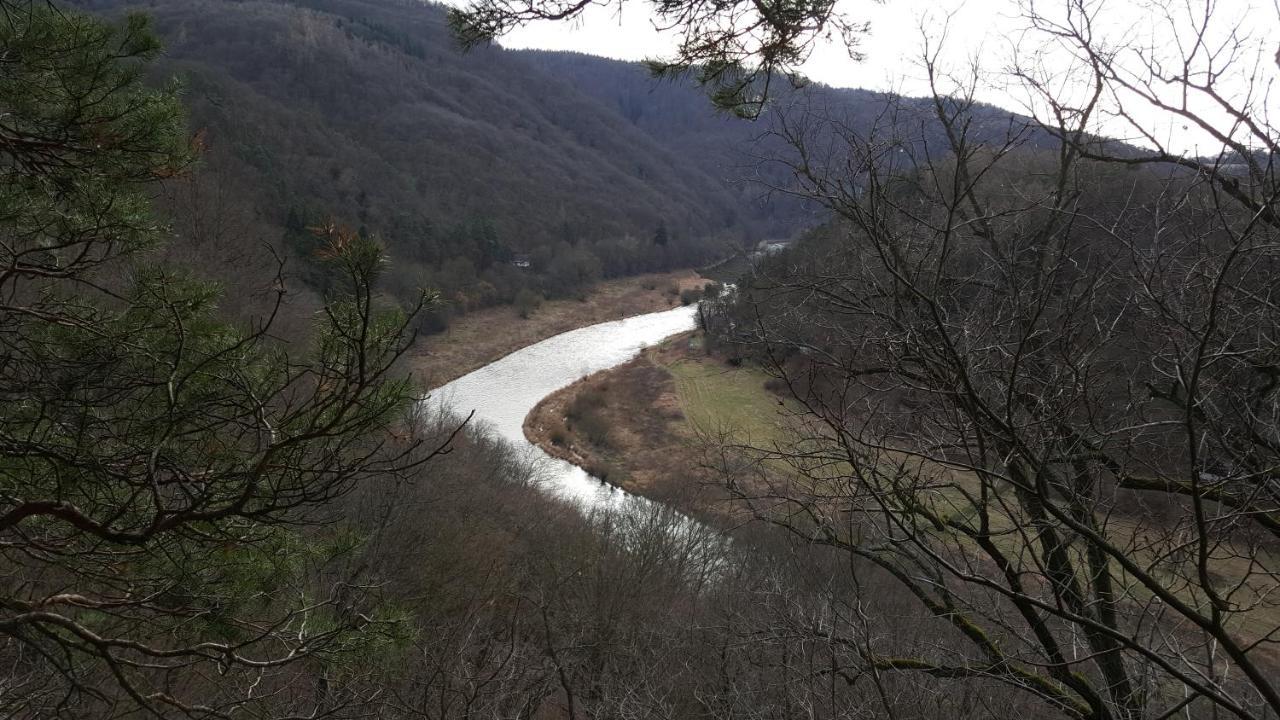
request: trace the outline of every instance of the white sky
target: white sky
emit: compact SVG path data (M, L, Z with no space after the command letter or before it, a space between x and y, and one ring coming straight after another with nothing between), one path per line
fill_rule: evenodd
M851 20L871 22L871 34L863 38L861 48L867 59L855 63L839 42L829 42L818 48L803 69L810 78L837 87L892 88L918 45L919 23L922 19L933 26L940 6L959 11L953 22L967 45L978 46L998 5L1005 11L1017 8L1004 0L982 2L953 0L892 0L887 4L858 0L843 0L841 8ZM647 3L630 0L620 7L591 7L579 20L569 23L536 23L517 30L502 39L504 47L572 50L618 59L637 60L670 54L677 42L673 35L657 32Z
M922 29L937 42L946 28L944 64L960 71L976 60L988 79L979 98L1016 111L1026 110L1026 93L1009 89L1005 70L1011 65L1015 43L1026 49L1040 41L1023 33L1022 5L1034 1L1042 11L1053 13L1065 5L1062 0L840 0L839 11L850 19L871 22L870 34L862 39L863 62L852 61L838 40L819 46L802 69L810 78L837 87L858 87L920 95L929 92L916 61L923 46ZM1240 25L1255 54L1239 65L1253 68L1262 57L1266 83L1278 79L1273 56L1280 45L1280 0L1086 0L1099 8L1100 32L1116 42L1137 40L1160 54L1176 50L1178 39L1171 28L1184 26L1188 18L1178 14L1172 24L1162 18L1162 7L1183 8L1188 2L1200 11L1211 8L1212 24L1223 35ZM574 22L541 22L518 29L500 40L504 47L570 50L627 60L669 56L677 41L673 35L656 31L648 1L626 0L619 5L592 8ZM1209 150L1206 137L1176 121L1149 112L1141 119L1145 125L1160 128L1159 137L1181 151ZM1253 92L1258 113L1280 106L1256 87ZM1108 133L1134 139L1133 133L1113 120L1107 127ZM1068 79L1080 75L1071 73L1065 60L1050 60L1046 65L1063 69ZM1237 78L1230 87L1243 92L1246 82ZM450 4L463 4L465 0L450 0Z

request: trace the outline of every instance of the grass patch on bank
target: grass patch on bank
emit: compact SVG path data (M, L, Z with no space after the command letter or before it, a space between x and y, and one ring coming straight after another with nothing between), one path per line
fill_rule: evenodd
M695 335L660 347L651 357L672 376L679 404L688 426L700 433L725 436L732 442L762 448L788 444L787 425L795 407L768 389L769 374L747 363L734 367L723 360L701 354L700 337ZM1280 553L1270 548L1250 548L1225 541L1212 552L1212 568L1219 591L1235 588L1231 598L1238 606L1227 625L1244 642L1255 642L1273 634L1280 625L1280 574ZM1177 540L1176 529L1153 524L1150 518L1107 512L1104 506L1098 517L1102 534L1161 580L1182 601L1207 611L1208 602L1200 588L1177 578L1194 578L1194 556L1180 563L1165 556L1172 550L1168 544L1152 545L1150 535ZM970 500L981 495L980 481L972 472L889 449L881 459L888 473L900 464L923 475L915 498L937 516L976 523L977 510ZM1027 536L1014 530L1033 526L1030 519L1015 511L1016 519L1005 509L1019 507L1008 484L995 482L988 507L994 544L1026 572L1038 572L1041 549ZM974 540L961 533L943 532L935 539L940 552L954 553L956 562L970 561L975 572L996 571ZM1140 613L1155 600L1152 594L1114 562L1109 568L1122 594L1120 600L1127 613ZM836 482L854 482L852 468L842 462L825 467ZM1088 567L1084 544L1075 542L1067 550L1077 568ZM1263 643L1254 651L1268 663L1280 663L1280 649ZM840 488L824 489L820 478L809 484L820 496L839 497ZM785 462L769 459L766 464L781 476L795 471ZM799 473L795 477L805 483L807 478Z
M665 366L674 378L681 407L687 418L697 431L708 433L727 433L738 441L759 444L780 441L784 438L782 424L786 412L778 397L764 388L769 376L760 369L744 366L734 367L714 359L685 357Z

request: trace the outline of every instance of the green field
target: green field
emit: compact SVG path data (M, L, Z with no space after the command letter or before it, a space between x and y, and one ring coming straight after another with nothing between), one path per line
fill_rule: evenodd
M768 444L783 438L782 422L788 413L777 397L763 387L768 375L757 368L733 367L709 358L684 358L666 366L675 379L680 404L688 420L701 433L727 433L738 443Z

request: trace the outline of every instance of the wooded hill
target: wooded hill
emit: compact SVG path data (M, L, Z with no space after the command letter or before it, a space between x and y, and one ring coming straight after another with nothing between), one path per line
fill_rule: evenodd
M763 239L788 237L825 220L825 214L784 192L793 182L788 168L773 161L788 145L773 133L787 106L800 103L811 117L815 106L859 129L883 120L884 99L868 91L814 87L781 96L766 118L753 122L717 112L692 81L656 82L643 65L577 54L483 48L464 54L449 31L443 7L410 0L282 0L159 2L80 0L79 5L110 16L138 10L151 17L166 49L153 71L155 83L175 78L184 85L192 132L201 146L202 163L195 174L168 185L163 203L176 225L170 254L222 279L233 297L247 297L273 281L268 245L291 258L292 288L324 292L327 280L312 261L317 241L308 229L331 220L382 239L393 261L383 289L407 303L424 287L439 290L445 302L423 318L421 330L439 330L454 313L514 300L519 295L574 296L600 278L701 265ZM1008 113L992 108L991 117L1007 123ZM529 266L512 267L517 256Z
M203 146L197 204L217 201L219 210L203 214L225 219L229 207L241 215L241 230L220 244L282 243L307 258L307 228L329 218L381 237L395 262L388 289L401 295L418 286L440 287L456 309L510 301L525 284L547 295L566 295L598 278L702 263L746 242L789 234L815 222L816 215L794 202L772 203L759 186L743 183L745 154L730 148L760 130L756 124L717 114L694 87L658 86L641 65L581 56L507 51L496 47L462 53L449 33L443 7L395 0L210 1L138 3L126 0L89 0L79 5L112 16L134 9L150 15L166 49L155 71L156 82L175 77L184 84L192 131ZM516 274L507 262L517 255L530 255L531 271ZM631 100L618 102L599 93L598 77ZM179 226L178 248L191 240ZM193 214L184 205L177 219ZM324 285L312 272L311 286Z

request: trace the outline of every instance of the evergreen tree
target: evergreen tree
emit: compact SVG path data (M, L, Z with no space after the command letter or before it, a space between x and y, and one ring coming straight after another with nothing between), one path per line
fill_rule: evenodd
M372 287L382 264L377 243L333 227L323 228L324 258L337 277L307 356L288 355L269 340L270 317L247 331L217 320L217 287L156 264L149 254L166 232L149 208L146 183L181 172L192 160L175 87L149 90L139 80L159 45L140 15L113 25L37 2L0 0L0 99L4 108L0 147L0 553L0 656L11 671L0 709L29 716L226 716L251 703L287 702L289 714L307 715L344 700L342 654L384 641L392 627L351 576L316 585L313 569L332 552L311 547L300 533L317 510L369 477L407 472L431 456L410 437L389 441L385 429L413 399L407 382L390 378L389 367L406 345L402 330L413 316L379 310ZM305 657L322 669L322 687L291 667ZM307 681L303 692L285 686Z
M666 223L660 223L655 232L653 239L654 244L661 247L665 247L669 241L669 233L665 224Z

